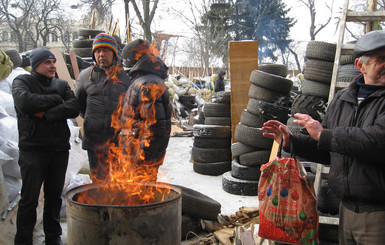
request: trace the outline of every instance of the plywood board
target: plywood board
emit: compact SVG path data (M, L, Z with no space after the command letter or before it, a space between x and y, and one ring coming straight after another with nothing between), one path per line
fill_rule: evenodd
M66 63L64 59L63 55L60 49L58 48L52 48L50 51L55 55L56 59L57 74L60 79L66 80L73 91L75 91L75 88L74 83L71 77L67 68ZM78 116L76 119L77 125L81 127L80 130L81 135L83 135L83 121L84 121L82 117Z
M251 85L249 79L252 71L258 68L258 45L257 41L233 41L235 42L230 42L229 53L230 70L231 92L231 115L232 137L233 142L235 142L234 137L235 129L236 125L240 122L240 117L243 110L247 108L247 104L249 99L248 92Z

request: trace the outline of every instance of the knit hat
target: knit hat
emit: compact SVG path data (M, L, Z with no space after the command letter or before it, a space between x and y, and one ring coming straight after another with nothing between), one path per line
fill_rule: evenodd
M112 36L105 33L101 33L97 35L94 40L93 43L92 49L94 61L95 60L94 55L94 53L95 49L103 47L111 49L114 52L115 56L118 56L118 52L117 43L116 39Z
M125 60L125 65L128 66L132 66L136 64L136 63L143 55L147 54L147 55L151 53L150 44L149 40L138 39L128 43L123 49L122 52L122 56Z
M55 59L56 61L56 58L52 52L47 49L43 48L37 48L33 50L32 50L30 54L30 60L32 68L32 70L34 70L43 62L48 59Z
M11 73L13 68L13 64L11 60L10 61L10 57L6 54L4 50L0 48L0 80L2 80L8 77L10 73Z

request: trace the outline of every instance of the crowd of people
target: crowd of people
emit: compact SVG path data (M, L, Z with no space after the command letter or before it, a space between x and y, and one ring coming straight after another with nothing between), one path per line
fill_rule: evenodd
M109 151L105 143L119 144L119 139L125 131L128 122L130 126L128 134L136 138L145 137L149 142L140 146L144 156L137 164L153 164L157 169L163 162L171 131L171 109L168 92L164 84L168 74L168 68L151 46L150 42L140 39L129 42L120 54L114 37L105 33L101 33L95 37L92 48L95 65L81 71L75 91L72 91L67 81L56 78L56 56L46 48L36 48L30 53L31 73L18 75L10 82L9 91L12 95L17 116L19 139L19 163L22 179L21 197L17 215L17 232L14 240L15 244L32 244L40 188L44 185L44 204L43 225L46 245L62 245L60 219L61 197L68 163L70 131L66 120L76 118L79 114L84 118L82 147L88 154L91 178L94 182L107 182L111 163L106 160ZM353 80L347 88L339 91L329 105L327 112L322 122L315 120L308 115L296 113L296 123L306 128L308 135L293 135L285 124L274 120L266 122L263 127L265 137L269 137L282 144L284 148L308 159L330 165L329 184L333 192L341 198L340 211L339 238L340 244L381 244L385 239L385 233L379 224L385 219L385 168L382 163L382 154L385 150L385 31L374 31L361 36L355 45L355 65L362 74ZM12 69L12 65L4 52L0 51L1 86ZM143 113L151 107L154 108L155 122L146 125L151 132L150 136L141 135L140 127L152 113ZM224 80L225 72L220 72L215 82L215 91L224 91ZM112 117L117 111L121 112L121 124L112 123ZM158 92L154 97L153 91L155 86ZM123 60L128 69L123 69Z

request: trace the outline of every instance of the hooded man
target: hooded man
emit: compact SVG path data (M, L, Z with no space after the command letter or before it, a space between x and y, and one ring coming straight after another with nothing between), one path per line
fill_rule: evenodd
M171 130L171 106L169 102L169 94L164 82L168 75L168 67L158 57L158 51L146 40L138 39L128 43L123 49L122 54L126 64L131 68L129 74L132 84L126 94L123 113L123 130L130 128L130 133L140 144L138 151L135 152L136 165L140 166L144 165L151 166L152 174L152 182L156 181L159 166L162 165L168 144Z
M23 244L32 244L34 227L36 222L36 210L42 184L44 183L44 202L43 225L46 245L58 245L63 244L60 237L62 233L60 222L60 213L62 202L61 196L64 185L68 161L70 145L69 140L71 134L66 119L78 117L79 111L78 102L67 81L55 78L56 70L56 58L48 49L38 48L32 51L30 57L32 68L31 74L20 75L15 78L12 85L12 93L18 120L19 144L19 162L22 179L21 199L19 205L17 216L17 230L15 238L15 245Z
M92 48L95 65L84 70L79 75L78 82L75 93L79 101L80 107L80 114L84 119L82 149L87 150L91 174L92 181L105 181L108 175L108 164L105 160L107 156L106 145L107 141L114 141L118 133L111 126L111 116L119 107L127 90L131 83L127 74L123 69L119 61L117 43L114 37L105 33L101 33L95 37Z

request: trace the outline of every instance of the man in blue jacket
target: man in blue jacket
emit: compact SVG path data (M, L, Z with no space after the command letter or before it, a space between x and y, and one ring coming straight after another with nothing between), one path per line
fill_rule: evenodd
M36 211L41 187L44 182L44 201L43 224L46 245L58 245L63 244L60 237L62 233L60 222L60 213L62 202L61 196L64 185L68 161L70 145L69 140L71 134L66 119L78 117L79 109L77 99L66 81L55 78L56 68L56 58L48 49L38 48L32 51L30 57L32 69L31 74L20 75L13 80L12 93L18 120L19 142L19 163L21 171L22 181L21 197L17 215L17 232L15 238L15 245L32 245L33 237L33 231L36 221Z
M368 244L383 244L385 240L385 231L381 225L385 219L385 167L384 163L385 141L385 31L371 31L364 35L356 42L354 51L356 55L355 66L362 74L354 79L348 87L339 91L329 105L322 124L305 114L298 113L293 116L297 118L294 122L305 127L310 135L291 135L288 127L277 121L267 121L262 129L270 132L263 135L279 142L283 139L283 147L289 147L292 141L294 153L310 160L331 165L328 180L329 187L341 200L339 215L339 243L345 245Z

